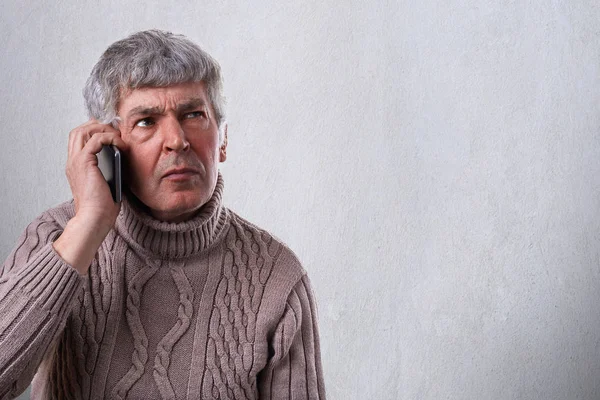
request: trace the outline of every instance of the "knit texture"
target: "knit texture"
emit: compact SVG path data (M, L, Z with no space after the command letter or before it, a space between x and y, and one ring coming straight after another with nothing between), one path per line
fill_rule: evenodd
M28 226L0 271L0 399L11 399L22 393L33 379L32 399L325 399L315 303L308 277L296 257L283 243L222 205L223 181L221 175L210 200L193 219L180 223L168 223L154 220L134 201L124 200L116 225L103 242L86 276L81 276L60 258L52 246L74 214L74 202L68 202L45 212Z

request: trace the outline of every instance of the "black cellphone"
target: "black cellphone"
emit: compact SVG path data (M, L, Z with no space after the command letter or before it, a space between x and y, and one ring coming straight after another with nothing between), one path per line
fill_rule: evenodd
M97 154L98 162L98 166L110 188L113 199L115 203L121 202L122 192L121 154L118 148L114 146L103 145L102 150Z

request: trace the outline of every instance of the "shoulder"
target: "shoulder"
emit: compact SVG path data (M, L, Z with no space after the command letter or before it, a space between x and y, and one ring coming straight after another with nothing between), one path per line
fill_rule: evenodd
M230 228L226 239L228 249L235 251L240 251L242 259L245 253L249 252L251 256L256 256L258 266L266 273L265 267L269 272L269 281L278 285L282 285L291 289L306 273L298 257L290 248L287 244L270 232L247 220L229 209L230 217Z
M74 218L75 212L74 202L72 199L62 203L43 212L38 218L39 219L48 221L52 221L62 228L64 228L70 219Z
M22 236L38 236L42 233L49 230L56 231L62 231L68 222L74 215L74 205L72 200L60 204L44 211L28 223Z
M225 264L235 266L236 276L240 276L239 269L245 268L246 277L250 282L251 291L249 293L252 298L251 303L257 305L256 311L256 330L257 344L266 346L267 341L280 322L291 299L304 298L300 287L307 278L307 274L299 259L286 243L265 229L259 227L229 209L230 219L230 225L225 240ZM241 284L240 289L244 290L245 286Z
M16 244L5 263L4 269L0 268L0 274L9 272L19 263L23 266L22 260L28 261L32 255L40 251L49 243L54 241L62 232L67 222L72 216L74 212L74 208L71 202L65 202L42 213L29 223L23 231L18 239Z

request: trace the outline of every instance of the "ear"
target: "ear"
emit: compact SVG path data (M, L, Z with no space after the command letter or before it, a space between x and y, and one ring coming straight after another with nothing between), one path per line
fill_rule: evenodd
M227 156L226 154L226 150L228 141L227 134L227 127L228 129L227 123L223 123L223 140L220 146L219 157L219 161L222 162L226 161Z

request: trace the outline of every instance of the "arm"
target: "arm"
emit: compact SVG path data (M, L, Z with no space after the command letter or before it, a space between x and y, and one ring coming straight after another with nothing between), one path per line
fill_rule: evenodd
M16 246L0 270L0 399L13 398L26 389L47 351L63 330L70 310L80 285L79 274L61 259L52 247L52 241L61 234L62 229L47 213L32 222L21 236Z
M32 379L42 360L63 330L80 284L80 276L87 274L90 264L103 240L113 226L119 213L120 205L113 202L110 192L99 169L96 155L104 145L115 144L122 149L127 147L116 130L93 119L70 132L69 140L69 153L66 172L74 199L75 215L63 228L47 213L30 224L20 241L0 272L0 400L14 397L24 390Z
M270 342L270 348L274 351L264 371L260 374L258 384L261 399L312 399L325 400L325 392L321 360L316 305L308 277L304 275L291 292L288 298L284 313Z

